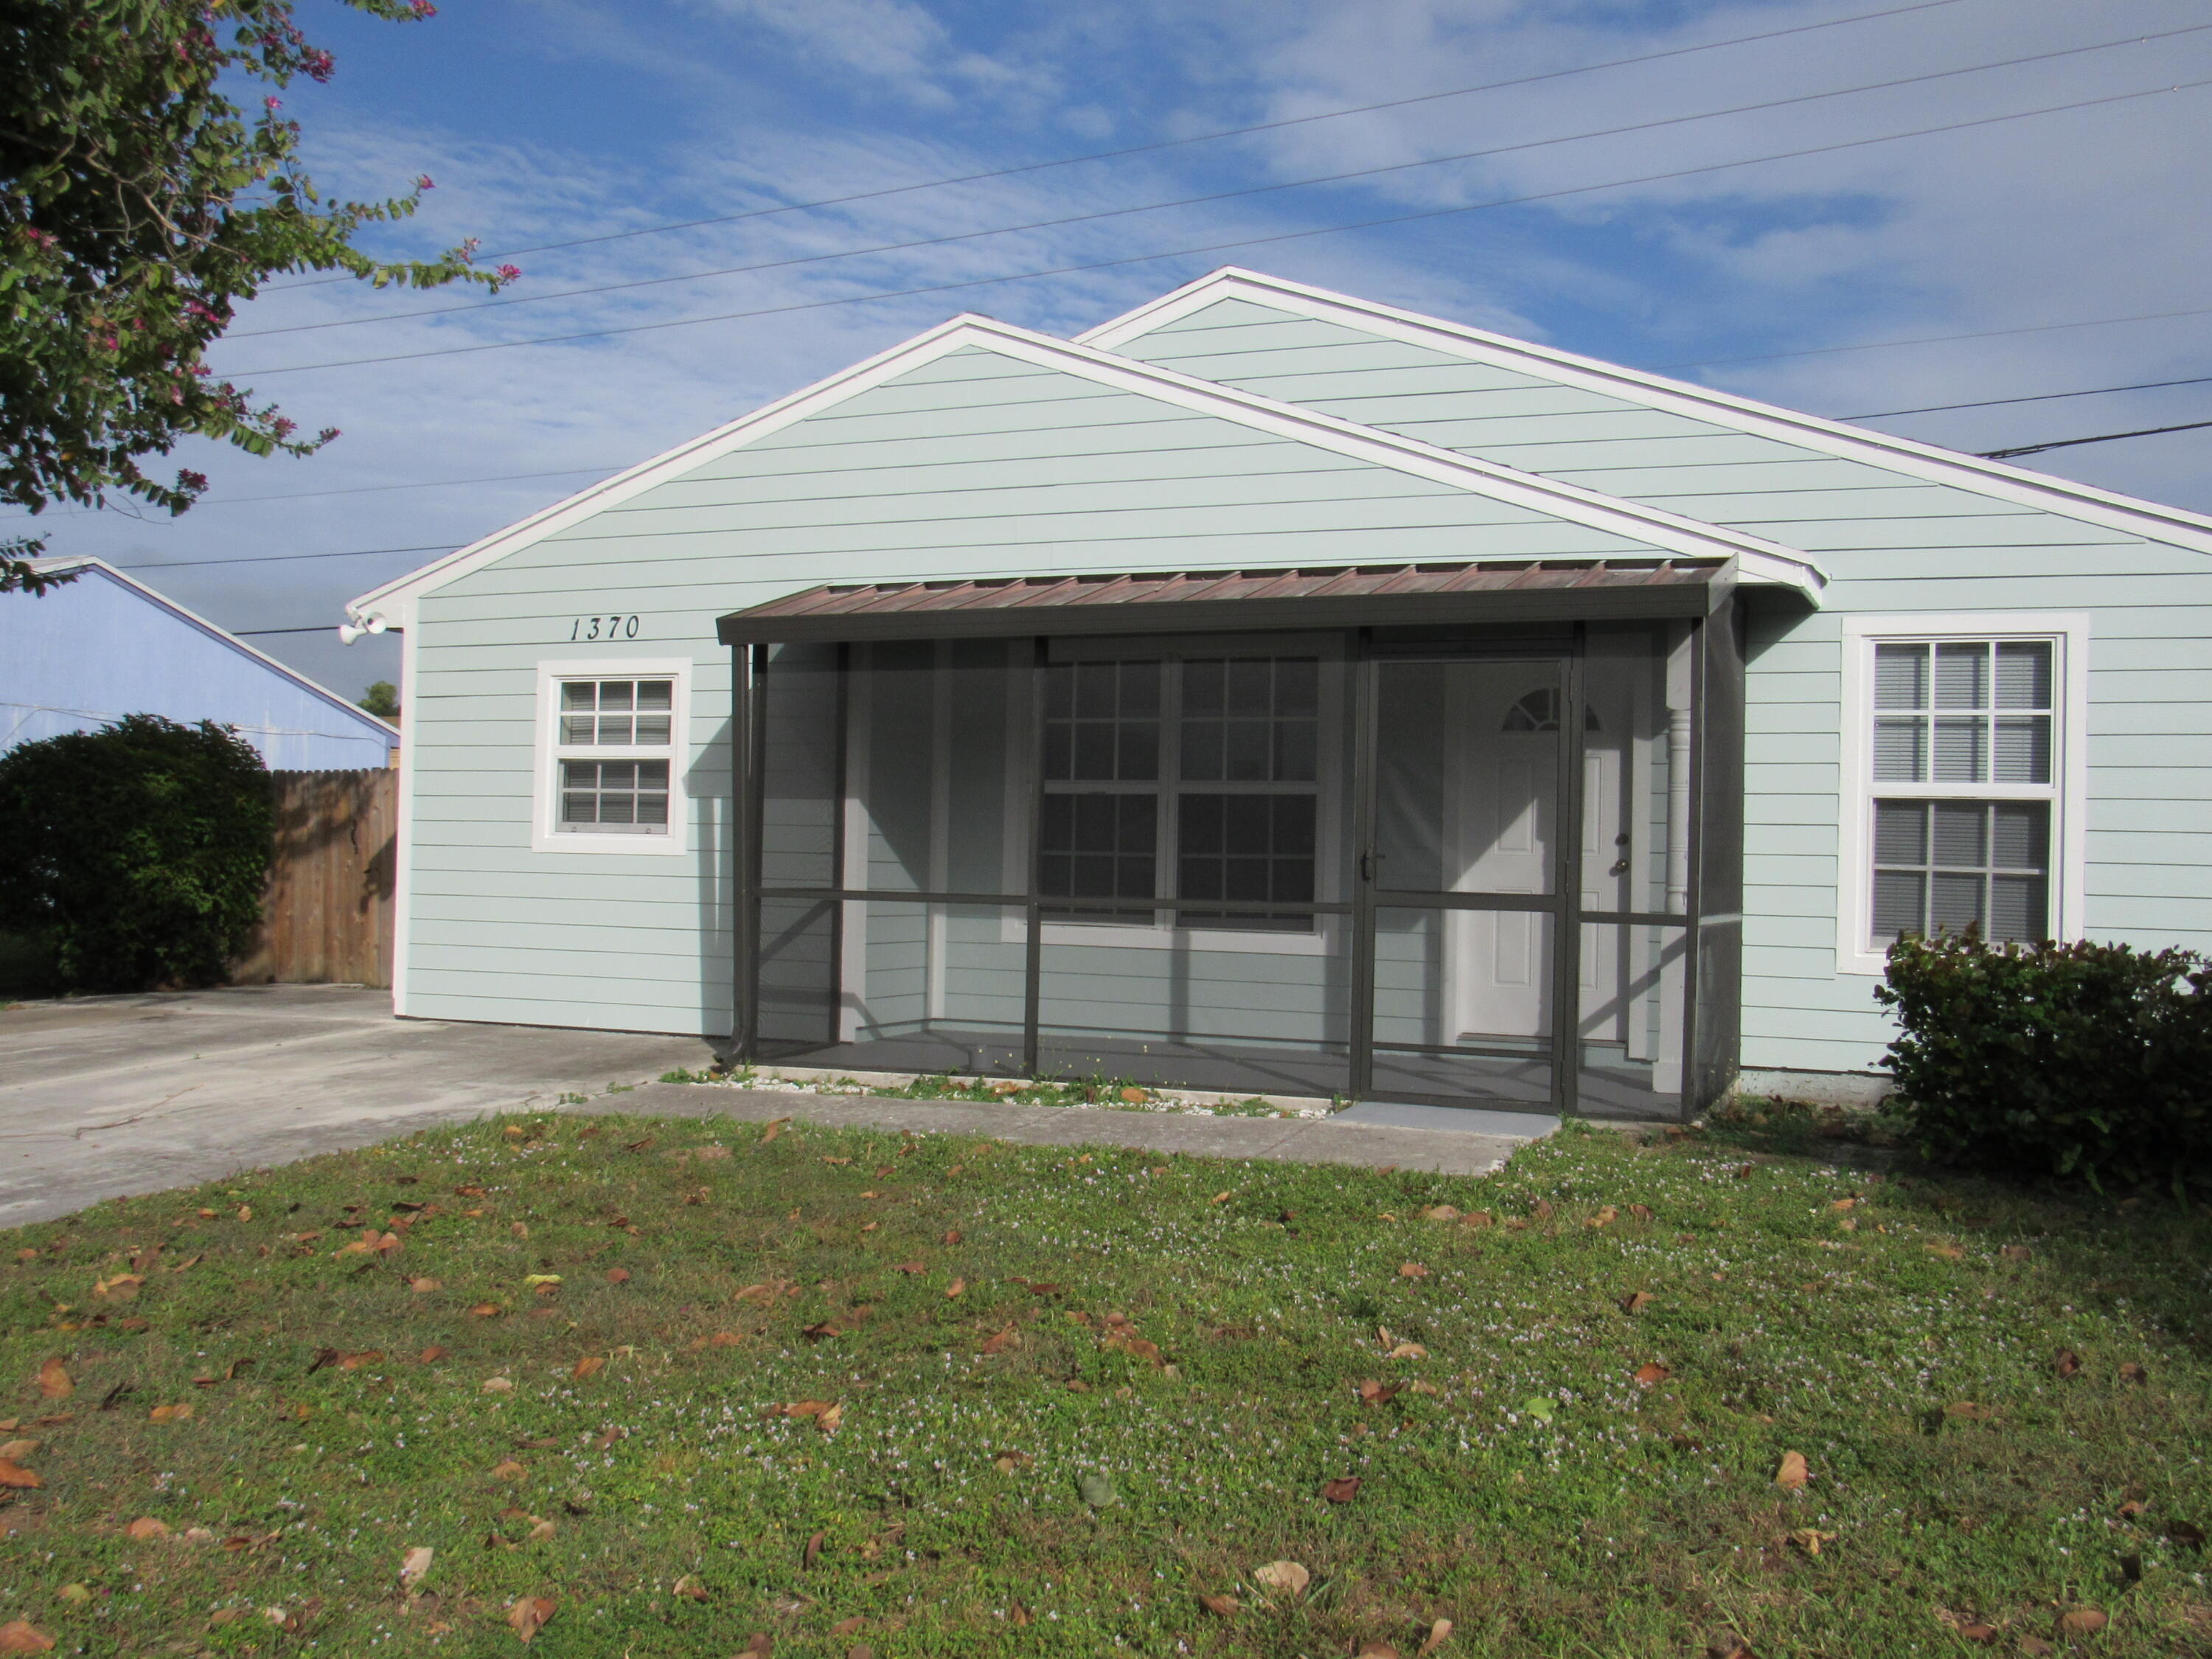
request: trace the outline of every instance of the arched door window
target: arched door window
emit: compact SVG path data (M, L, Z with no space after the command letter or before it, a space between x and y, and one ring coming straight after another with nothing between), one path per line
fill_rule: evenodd
M1559 692L1556 687L1542 686L1530 691L1510 706L1501 724L1501 730L1507 732L1547 732L1559 730ZM1601 726L1594 708L1585 708L1585 731L1597 732Z

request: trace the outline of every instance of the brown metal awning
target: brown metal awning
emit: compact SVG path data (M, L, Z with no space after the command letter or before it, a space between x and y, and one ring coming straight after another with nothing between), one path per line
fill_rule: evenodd
M1053 576L819 586L724 616L717 629L724 644L1018 635L1126 634L1700 616L1709 613L1734 586L1734 564L1723 560L1638 559L1375 565L1343 568Z

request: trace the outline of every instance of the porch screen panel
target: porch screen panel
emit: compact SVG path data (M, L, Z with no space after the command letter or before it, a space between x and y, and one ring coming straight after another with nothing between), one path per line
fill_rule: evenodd
M1577 1109L1593 1117L1679 1117L1686 1069L1683 1050L1689 930L1685 926L1584 922L1575 1028Z
M763 886L833 888L837 883L842 743L840 652L835 645L787 644L771 647L759 694L763 700L761 870Z
M846 724L844 887L876 892L1020 893L1026 889L1029 800L1024 757L1029 672L1025 642L924 641L879 642L850 647Z
M1372 1091L1378 1098L1488 1098L1528 1107L1547 1107L1553 1099L1553 915L1537 912L1384 904L1375 910Z
M924 1073L1000 1073L1018 1069L1024 1046L1025 944L1021 907L872 898L846 901L846 954L841 980L838 1045L822 1055L822 1063Z
M788 1057L835 1041L837 1029L839 930L842 907L833 901L769 897L760 901L757 976L757 1038L763 1058Z

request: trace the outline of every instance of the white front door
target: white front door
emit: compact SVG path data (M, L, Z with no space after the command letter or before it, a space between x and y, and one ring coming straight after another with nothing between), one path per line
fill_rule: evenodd
M1550 665L1502 662L1452 664L1446 683L1449 728L1445 787L1445 878L1450 891L1537 895L1549 890L1558 827L1559 678ZM1448 913L1444 1001L1449 1042L1540 1043L1552 1031L1552 917L1533 911L1455 910ZM1584 756L1583 904L1589 908L1620 908L1628 864L1621 795L1620 718L1609 688L1591 683ZM1581 963L1584 1009L1601 1010L1595 1031L1585 1019L1585 1040L1619 1042L1620 1003L1595 993L1618 975L1616 928L1585 928Z

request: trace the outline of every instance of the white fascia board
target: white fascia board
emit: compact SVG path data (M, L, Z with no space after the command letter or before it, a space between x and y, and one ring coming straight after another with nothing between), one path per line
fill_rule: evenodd
M360 723L384 734L390 744L400 743L399 729L265 653L96 556L77 556L33 562L42 574L87 570L98 572L336 708Z
M377 615L404 629L419 596L728 453L939 358L973 347L1243 425L1632 540L1679 556L1735 559L1743 581L1792 587L1816 604L1827 577L1807 555L1776 543L1632 502L1170 370L973 315L956 318L901 345L591 488L434 563L349 602L347 611L357 620Z
M1735 429L2204 553L2212 553L2212 517L1781 407L1256 272L1229 266L1076 337L1079 343L1109 350L1226 298L1242 300Z

